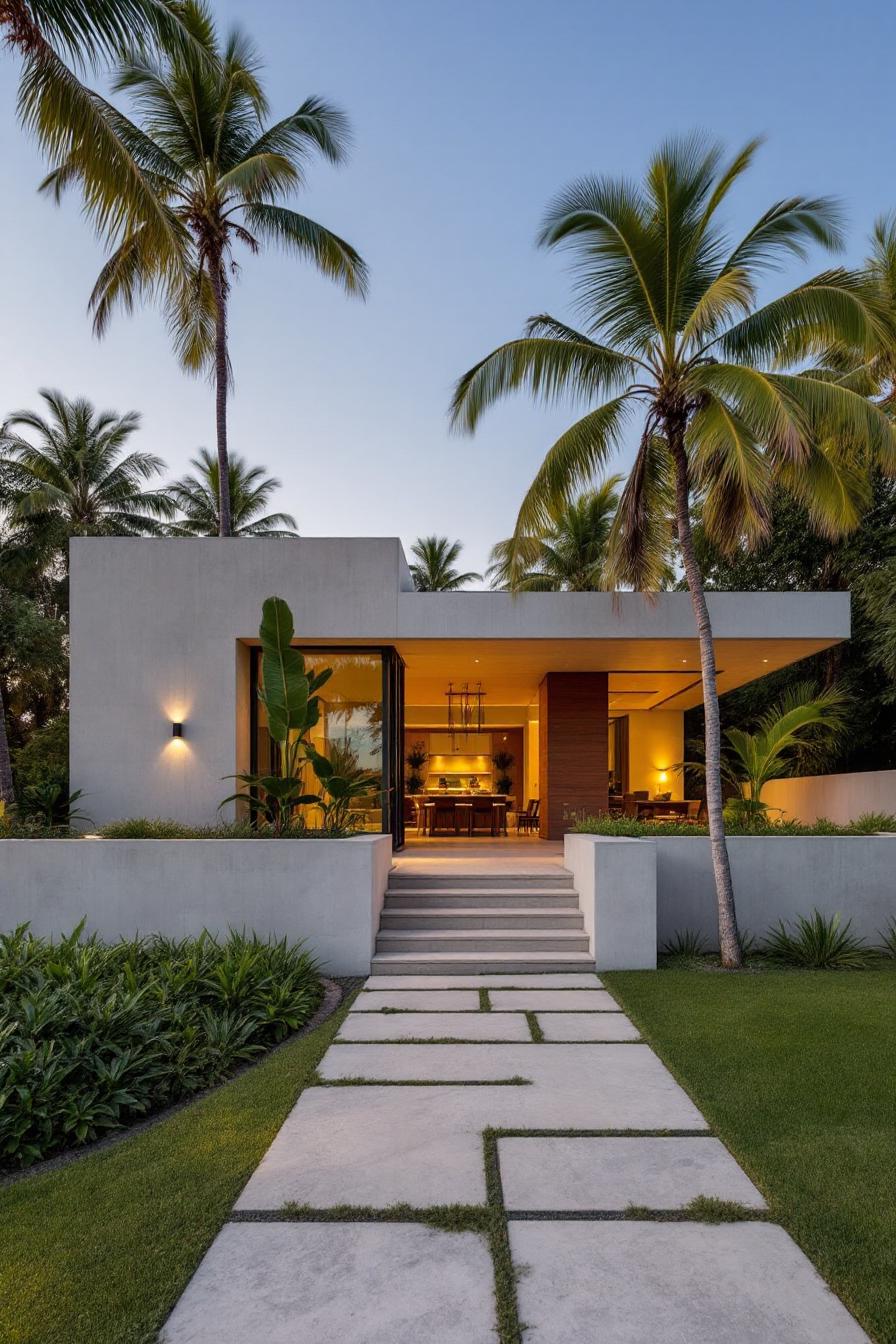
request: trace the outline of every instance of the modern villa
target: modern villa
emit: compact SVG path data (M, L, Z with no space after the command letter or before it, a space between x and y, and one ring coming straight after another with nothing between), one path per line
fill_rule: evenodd
M683 714L702 699L699 652L689 594L586 593L416 592L398 539L89 539L71 542L71 779L89 798L90 815L97 824L128 816L170 816L193 824L212 824L234 808L218 809L235 773L266 767L270 746L258 697L258 626L265 597L281 595L293 609L298 643L314 668L332 667L316 737L318 748L349 747L360 765L382 773L383 793L363 816L364 829L391 834L395 849L428 826L444 838L483 831L502 833L507 811L525 813L531 799L540 802L534 831L544 839L559 840L573 817L607 810L611 797L682 802ZM849 593L717 593L709 598L716 642L719 691L726 692L850 637ZM407 755L415 748L425 759L406 798ZM513 761L501 767L492 759L503 752Z

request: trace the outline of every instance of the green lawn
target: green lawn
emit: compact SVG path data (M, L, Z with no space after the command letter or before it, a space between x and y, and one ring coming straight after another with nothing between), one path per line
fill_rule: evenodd
M269 1058L167 1120L103 1152L84 1157L59 1170L0 1189L0 1339L6 1344L150 1344L235 1200L330 1043L345 1012L344 1007L317 1030L284 1046Z
M878 1344L896 1342L896 1276L892 1273L896 1233L896 967L854 972L773 971L732 975L694 970L605 974L607 984L769 1200L773 1216L785 1226Z

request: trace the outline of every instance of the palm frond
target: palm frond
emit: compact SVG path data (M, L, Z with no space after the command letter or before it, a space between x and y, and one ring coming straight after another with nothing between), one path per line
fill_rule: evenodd
M366 296L369 280L367 265L353 247L328 229L305 216L288 209L270 204L252 203L245 206L245 218L252 229L261 236L313 262L322 274L340 283L347 293L361 297Z

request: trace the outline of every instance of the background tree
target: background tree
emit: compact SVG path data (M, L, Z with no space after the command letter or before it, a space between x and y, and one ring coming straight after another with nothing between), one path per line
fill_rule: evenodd
M272 494L282 486L279 479L267 476L265 466L251 466L238 454L229 454L229 494L231 509L231 536L265 535L273 537L296 536L296 519L286 512L265 513ZM196 474L187 474L169 487L170 496L180 516L170 529L178 535L213 536L220 534L219 500L220 500L218 458L202 448L197 457L190 460Z
M451 409L453 424L472 433L486 407L517 388L550 402L565 393L593 407L550 448L521 506L515 536L522 539L544 528L557 501L593 479L636 421L639 446L622 495L610 545L614 581L643 591L658 588L665 559L665 502L673 490L676 533L699 638L705 719L707 803L723 965L737 967L742 961L722 811L721 742L713 633L692 532L692 502L699 499L706 533L723 552L756 545L769 534L772 485L777 477L805 504L817 526L834 536L856 522L850 485L856 463L873 458L896 470L896 434L880 408L845 381L788 373L795 365L818 362L834 347L870 355L893 344L893 331L876 286L864 274L832 269L758 307L758 280L788 254L804 257L810 242L832 249L841 245L838 209L828 200L795 197L772 204L739 242L731 246L719 220L719 209L754 157L758 142L750 142L727 163L719 147L696 137L668 142L654 155L642 182L588 176L574 183L550 204L539 239L542 246L569 249L581 331L546 314L531 318L523 338L499 347L459 379Z
M522 592L541 591L600 591L608 586L606 568L608 541L619 498L617 491L623 477L615 475L601 482L595 489L584 492L572 499L562 499L550 505L547 525L541 534L519 539L511 538L498 542L491 551L486 576L493 588Z
M735 591L852 591L850 640L722 696L720 708L723 729L751 722L769 710L790 688L807 679L826 687L837 683L850 700L849 734L829 738L806 769L811 773L896 768L896 493L896 482L874 472L870 482L870 499L859 526L840 539L829 539L814 532L807 510L778 486L773 490L769 538L752 552L741 546L726 556L709 543L699 518L693 533L707 589ZM699 707L686 712L686 737L700 738L703 730L703 708Z
M57 391L44 389L40 393L49 411L48 417L28 410L13 412L0 431L0 458L4 471L4 502L12 523L19 525L19 545L57 554L62 565L67 568L67 542L71 536L164 535L164 521L173 515L173 504L164 489L146 487L166 466L158 456L140 451L127 451L128 442L141 422L137 412L97 411L86 398L69 399Z
M131 311L140 300L160 296L178 359L188 372L210 372L215 384L220 535L230 535L227 402L231 374L228 343L228 301L235 264L232 252L237 241L256 253L264 243L275 244L314 264L322 274L339 282L349 294L365 295L368 269L354 248L325 227L282 204L304 183L308 161L315 152L336 164L344 160L349 134L345 114L319 97L308 98L292 115L267 126L268 104L259 79L259 57L246 37L234 29L221 44L209 8L197 0L186 0L178 12L193 41L188 45L161 35L159 57L135 49L113 77L114 92L129 94L141 121L138 125L113 108L109 112L128 157L110 160L102 192L93 187L93 166L80 142L42 184L59 199L66 186L78 182L84 191L86 209L111 251L89 299L96 333L102 335L116 306ZM135 179L156 198L164 235L130 210ZM112 212L104 204L110 196L120 203Z
M410 548L414 560L409 567L417 591L454 591L463 587L468 583L481 581L482 576L475 572L461 572L454 567L464 546L459 540L450 541L447 537L432 536L417 538Z

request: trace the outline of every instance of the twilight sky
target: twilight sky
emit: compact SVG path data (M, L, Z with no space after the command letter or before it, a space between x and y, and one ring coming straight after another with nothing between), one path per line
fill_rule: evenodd
M370 299L362 305L281 253L243 257L230 318L236 390L231 412L231 446L283 479L278 505L294 513L304 535L400 535L407 546L418 534L436 532L464 539L467 567L483 568L491 543L511 530L519 500L551 439L573 418L569 409L539 410L521 397L491 412L473 440L449 436L445 411L454 379L496 344L517 334L527 314L547 310L569 318L562 260L535 250L533 239L546 201L573 177L586 172L640 174L651 149L668 134L704 127L733 147L758 132L769 140L729 207L732 229L746 226L774 199L798 192L836 194L847 205L851 261L858 261L875 215L896 207L892 68L896 9L877 0L752 0L748 5L716 0L628 0L329 0L324 6L299 0L215 0L219 22L245 25L264 54L273 118L281 117L314 91L341 103L353 121L356 147L346 168L315 167L298 207L351 240L373 270ZM103 343L92 337L85 304L103 257L72 197L60 210L34 193L42 162L14 120L17 63L0 48L0 162L2 166L0 415L35 403L44 384L144 418L139 440L179 473L199 445L215 446L210 386L180 373L156 311L116 318ZM774 280L776 288L824 266L822 256Z

